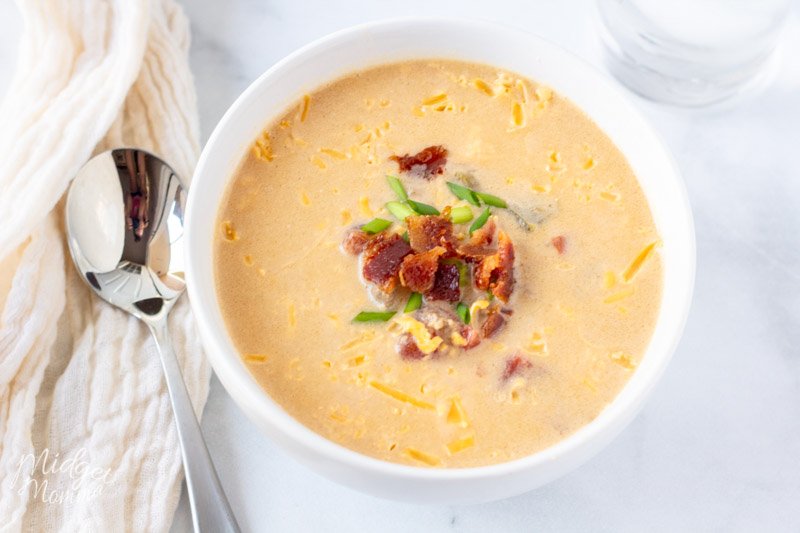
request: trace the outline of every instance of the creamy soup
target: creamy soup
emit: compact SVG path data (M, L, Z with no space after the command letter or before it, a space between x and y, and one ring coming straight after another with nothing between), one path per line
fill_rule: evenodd
M300 97L298 103L264 128L236 169L218 213L214 252L217 293L229 334L255 379L289 414L319 434L350 449L384 460L423 467L471 467L513 460L548 447L590 422L612 401L638 366L649 342L659 310L662 282L659 238L645 198L625 158L604 133L572 103L537 82L489 66L438 60L392 64L354 73Z

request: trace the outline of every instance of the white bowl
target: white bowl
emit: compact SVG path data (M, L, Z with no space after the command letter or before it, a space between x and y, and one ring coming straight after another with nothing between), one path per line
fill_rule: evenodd
M186 217L187 245L186 268L189 296L208 356L219 379L239 406L263 432L299 461L332 480L377 496L414 502L459 504L501 499L533 489L567 473L604 447L631 421L662 374L680 338L691 300L695 263L694 232L689 202L678 170L662 141L616 86L575 56L533 35L482 22L429 19L402 19L367 24L332 34L298 50L265 72L236 100L215 129L200 158L190 190ZM323 438L291 417L261 389L243 364L226 331L215 292L211 242L217 229L215 219L223 192L236 166L260 130L302 95L337 77L369 66L416 58L449 58L494 65L547 84L582 108L611 138L628 159L646 195L663 244L664 291L655 331L640 366L616 398L595 420L562 441L542 451L514 461L484 467L457 469L432 469L398 465L362 455Z

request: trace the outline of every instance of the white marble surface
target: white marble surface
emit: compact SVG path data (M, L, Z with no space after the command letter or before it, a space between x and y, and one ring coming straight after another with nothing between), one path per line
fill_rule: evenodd
M724 112L687 113L638 101L671 148L685 176L695 215L698 250L697 281L694 304L683 339L667 372L642 413L615 442L586 465L549 486L509 500L470 507L413 506L375 499L330 483L293 462L256 431L215 379L203 420L204 434L244 531L643 531L800 531L800 57L800 23L796 8L785 38L785 52L773 83L765 92ZM295 48L329 32L364 21L393 16L421 14L458 15L496 20L535 32L596 63L599 55L594 34L593 3L587 0L554 1L498 0L488 2L288 1L259 2L254 0L204 2L186 1L195 36L191 61L196 76L204 139L230 103L257 75ZM0 92L8 85L19 28L12 4L0 1ZM185 493L172 530L191 530Z

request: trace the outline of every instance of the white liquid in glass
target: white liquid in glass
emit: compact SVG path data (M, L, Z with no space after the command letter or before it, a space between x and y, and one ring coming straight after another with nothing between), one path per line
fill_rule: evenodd
M763 72L774 50L789 7L789 0L598 0L607 63L612 73L633 90L650 99L682 105L699 106L719 102L734 96L755 82Z

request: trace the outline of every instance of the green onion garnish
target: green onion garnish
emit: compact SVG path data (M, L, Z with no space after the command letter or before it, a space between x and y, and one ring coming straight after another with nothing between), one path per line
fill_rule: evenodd
M407 243L411 242L410 241L408 231L405 231L401 236L403 240Z
M486 208L483 212L472 224L469 229L470 236L474 231L479 229L485 225L489 218L491 214L490 208Z
M459 206L451 209L451 218L452 222L456 224L465 223L473 219L473 212L469 206Z
M385 322L392 318L395 314L395 311L380 312L372 311L362 311L353 318L353 322Z
M456 311L458 315L465 324L470 324L470 316L469 307L465 304L463 302L459 302L456 307Z
M399 220L405 220L407 217L415 215L415 212L407 205L403 203L396 201L389 201L385 206L390 213Z
M408 199L407 204L417 213L421 215L440 215L440 212L434 207L423 203Z
M376 218L361 226L361 230L369 234L373 234L378 233L388 228L392 223L391 221L379 218Z
M494 293L490 290L488 290L487 293L487 299L490 303L491 302L494 300Z
M467 265L463 262L460 262L456 265L459 271L459 282L460 286L465 287L469 286L469 270Z
M469 270L467 265L462 261L458 259L453 258L443 259L442 263L456 266L458 270L459 274L459 282L460 286L464 287L468 286L469 282Z
M480 203L474 191L468 188L458 184L451 182L447 182L447 186L454 195L460 199L466 201L475 206L480 206Z
M422 294L416 292L412 292L404 309L404 313L409 313L414 311L420 308L422 304Z
M496 196L490 194L474 191L475 195L487 205L502 208L507 208L508 204L502 199Z
M408 201L408 195L401 181L395 176L387 175L386 177L388 182L390 186L397 195L401 201Z

